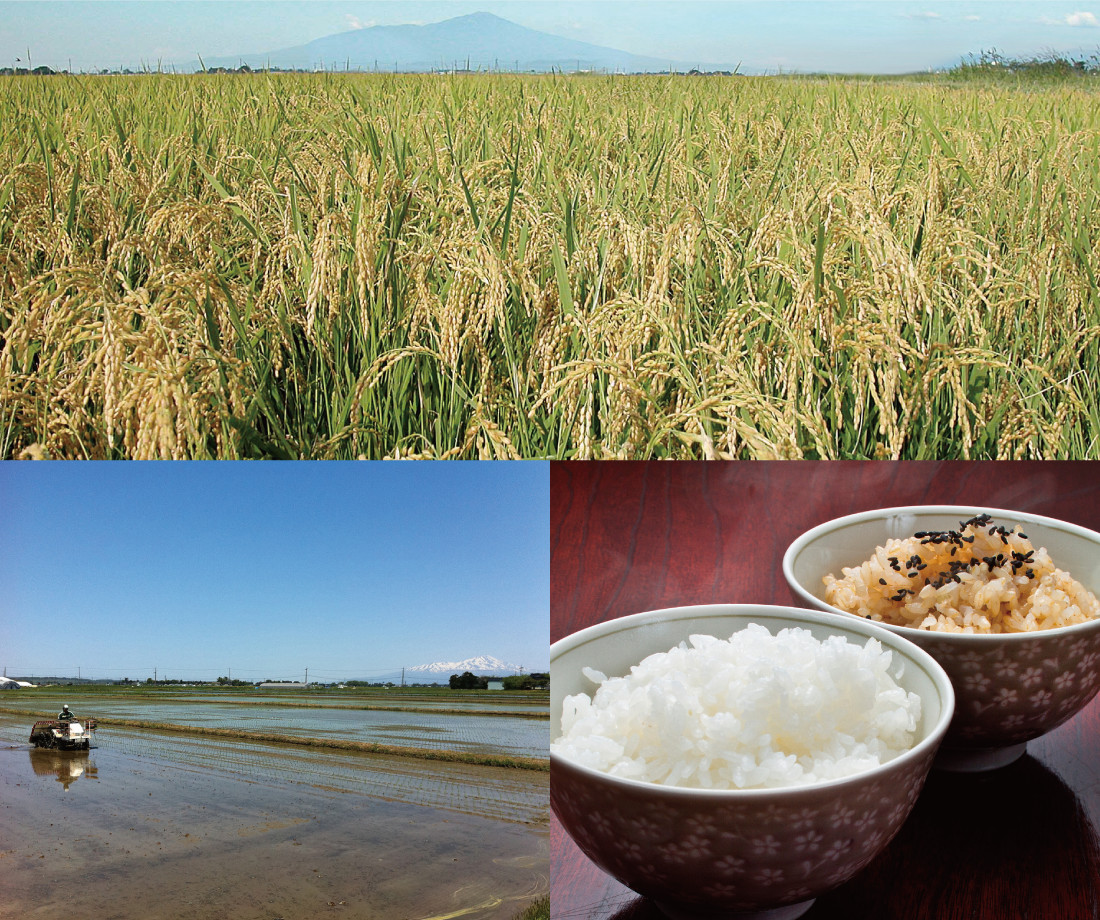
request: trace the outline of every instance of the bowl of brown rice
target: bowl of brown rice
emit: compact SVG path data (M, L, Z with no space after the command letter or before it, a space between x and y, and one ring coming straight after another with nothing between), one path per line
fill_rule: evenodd
M996 769L1022 756L1028 743L1078 714L1100 690L1100 534L1080 526L1031 513L962 506L908 506L858 513L824 523L797 537L784 555L783 572L796 599L809 607L858 617L913 641L934 657L950 675L956 694L956 710L936 767L965 771Z
M945 671L916 645L877 625L832 613L758 605L713 605L652 611L619 618L577 632L551 645L551 804L566 831L593 862L625 885L652 899L663 913L677 920L729 917L789 920L805 912L816 897L850 879L883 849L908 817L926 778L953 711L954 695Z

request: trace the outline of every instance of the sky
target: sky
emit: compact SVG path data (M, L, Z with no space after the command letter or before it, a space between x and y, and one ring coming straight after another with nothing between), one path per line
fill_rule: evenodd
M994 48L1012 57L1052 52L1089 56L1100 50L1100 0L862 0L662 0L653 3L624 0L269 0L16 0L0 3L0 66L47 66L80 70L161 65L192 69L199 59L270 52L350 29L406 23L428 23L478 11L488 11L527 27L636 53L702 66L741 67L743 72L904 72L952 66L965 56Z
M0 664L11 678L25 675L103 678L215 680L221 675L246 680L287 679L330 681L367 678L421 664L491 655L529 671L547 670L549 657L549 465L540 463L392 463L291 464L195 463L0 463Z

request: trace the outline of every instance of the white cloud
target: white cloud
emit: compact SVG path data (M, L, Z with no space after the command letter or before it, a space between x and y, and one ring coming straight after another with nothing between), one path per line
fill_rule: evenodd
M1100 27L1100 19L1094 13L1086 11L1077 11L1069 14L1062 18L1040 17L1039 22L1045 25L1058 26L1066 26L1082 28L1095 28Z
M943 18L939 13L932 11L921 11L923 12L899 14L903 17L901 18L914 19L919 19L938 20Z
M977 15L969 15L965 17L965 21L972 22L976 22L981 21L981 17Z
M350 29L356 30L370 28L377 24L375 20L371 20L363 21L351 13L345 15L345 19Z
M1083 11L1069 14L1065 18L1065 23L1070 26L1077 27L1100 27L1100 21L1094 13Z

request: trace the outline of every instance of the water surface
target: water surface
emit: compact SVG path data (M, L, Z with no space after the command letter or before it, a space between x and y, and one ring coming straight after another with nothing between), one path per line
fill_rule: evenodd
M236 728L246 731L335 739L493 755L547 759L550 739L549 720L503 715L482 715L471 705L469 713L432 712L344 708L334 705L310 705L309 697L299 697L299 705L252 705L252 700L220 699L209 694L190 700L136 692L105 695L93 695L68 701L78 718L110 718L172 723L212 728ZM58 710L61 698L36 693L24 695L12 693L0 700L0 705L34 712Z
M92 917L116 920L304 920L336 914L351 918L508 920L548 888L548 773L335 752L305 751L191 736L154 736L123 729L99 730L93 751L67 754L36 751L25 742L30 727L22 717L0 714L0 915L7 917ZM79 910L73 914L73 891L79 889Z

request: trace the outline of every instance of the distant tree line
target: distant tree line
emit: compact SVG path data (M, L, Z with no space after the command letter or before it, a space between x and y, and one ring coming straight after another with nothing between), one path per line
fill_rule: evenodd
M241 74L264 73L279 74L283 73L292 74L328 73L330 71L319 71L314 68L299 68L267 66L258 69L242 63L238 68L231 68L220 66L206 67L194 73L221 74ZM80 72L92 75L113 76L130 75L177 74L174 67L165 68L159 67L134 70L128 67L117 69L105 68ZM32 69L7 66L0 68L0 76L63 76L72 74L69 70L55 70L47 66L39 66ZM351 72L362 73L367 71L356 70ZM178 71L184 74L188 71Z
M0 68L0 74L5 76L20 75L47 76L65 72L58 72L46 66L39 66L32 69L7 67Z
M503 685L505 690L528 690L549 688L550 674L534 672L529 674L511 676L503 678Z
M1084 57L1074 57L1052 51L1028 57L1010 57L995 49L991 49L967 56L962 63L950 71L951 75L958 77L1023 76L1060 80L1072 77L1097 76L1100 72L1100 52Z
M463 690L470 689L488 689L488 677L483 677L475 675L469 671L467 671L460 675L451 675L449 679L449 685L451 689Z
M549 674L531 673L532 674L507 676L501 679L504 690L527 690L544 688L549 686ZM451 675L449 679L449 685L451 689L463 690L468 689L487 689L490 678L486 676L479 676L467 671L460 675Z

